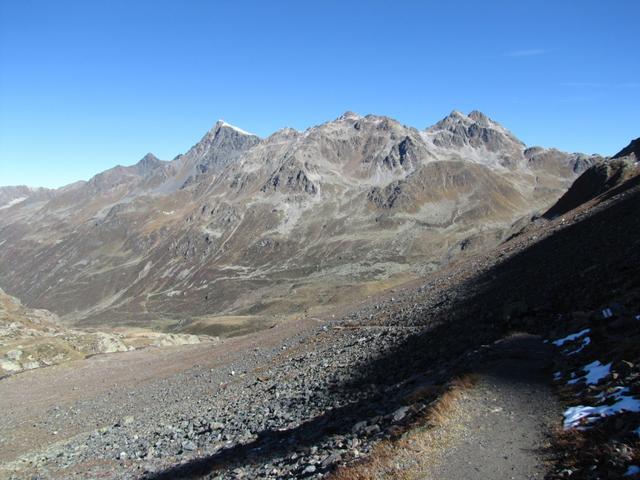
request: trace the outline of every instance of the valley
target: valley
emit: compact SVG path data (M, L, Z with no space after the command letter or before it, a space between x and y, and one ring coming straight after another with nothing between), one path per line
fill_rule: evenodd
M640 480L640 140L636 112L640 103L637 0L563 2L553 1L318 1L8 0L0 2L0 480Z
M305 133L282 131L263 141L221 122L184 156L166 163L148 156L134 167L118 167L87 182L53 191L4 190L7 207L0 212L0 265L2 269L1 350L5 378L0 379L0 477L150 479L197 478L432 478L479 475L561 478L568 469L583 478L623 474L637 451L624 424L638 422L637 411L621 411L626 420L616 426L591 418L588 430L560 444L556 427L577 401L605 401L561 384L564 352L551 346L578 327L598 330L599 342L582 346L588 359L613 357L607 388L637 395L638 349L632 340L620 352L610 343L623 324L630 339L638 337L638 208L640 193L637 139L611 159L526 147L501 126L477 112L466 115L455 112L423 133L383 117L348 114ZM595 471L579 447L594 431L601 440L588 455L607 455ZM506 452L481 465L473 462L497 451ZM601 311L610 311L616 322L602 324ZM486 431L491 422L500 422L500 436Z

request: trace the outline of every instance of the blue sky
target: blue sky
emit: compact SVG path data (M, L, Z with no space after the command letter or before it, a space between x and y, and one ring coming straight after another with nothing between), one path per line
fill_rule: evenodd
M285 126L303 129L339 116L344 110L388 115L417 128L429 126L455 109L466 111L479 109L507 127L529 145L554 146L565 150L612 154L640 135L640 54L637 21L640 16L640 1L577 1L330 1L66 1L4 0L0 2L0 185L19 184L58 186L89 177L116 164L132 164L149 151L166 160L192 146L220 118L263 136Z

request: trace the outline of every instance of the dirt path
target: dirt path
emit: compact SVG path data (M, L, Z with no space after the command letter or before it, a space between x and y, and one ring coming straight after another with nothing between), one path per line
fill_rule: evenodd
M554 427L559 424L561 409L551 389L549 372L545 371L551 354L538 338L526 335L512 337L497 344L496 349L489 362L478 370L478 381L476 385L464 393L443 425L430 434L434 436L434 443L441 445L440 452L436 452L421 478L425 480L488 479L496 480L509 479L543 479L547 469L548 453L544 453L549 444L549 435Z

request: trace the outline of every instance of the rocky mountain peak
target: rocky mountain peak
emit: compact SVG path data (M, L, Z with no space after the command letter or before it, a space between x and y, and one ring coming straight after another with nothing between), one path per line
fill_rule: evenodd
M366 136L375 131L379 132L384 131L389 132L395 129L407 129L395 119L382 115L368 114L363 116L353 112L347 111L339 117L335 119L310 128L308 131L312 137L314 134L329 135L339 135L337 136L347 135Z
M474 125L486 128L493 128L507 131L500 124L478 110L472 110L469 114L465 114L457 110L453 110L449 115L441 120L429 129L452 129L459 125L463 125L467 127Z
M458 110L452 110L451 113L435 124L426 130L445 129L449 129L461 123L469 123L468 116Z
M140 163L147 162L155 162L160 161L153 153L149 152L140 160L139 164Z
M163 163L162 161L156 157L153 153L147 153L136 165L138 172L142 174L147 173L153 170Z
M341 115L339 116L337 120L358 120L362 118L360 115L352 111L346 111Z
M467 117L464 113L458 110L455 109L451 111L451 112L445 119L449 118L454 119L463 119Z
M193 148L203 147L206 150L212 147L222 149L230 147L236 147L241 148L245 145L250 144L251 146L260 141L259 137L231 124L227 123L223 120L218 120L214 126Z
M291 140L303 134L294 128L289 127L285 127L275 132L268 137L268 141L284 141Z
M213 135L218 135L223 132L227 132L231 131L237 134L247 136L252 136L257 137L257 136L242 129L226 122L220 118L209 132L215 134Z
M427 135L431 137L434 145L445 148L457 148L468 146L475 148L482 147L493 152L504 150L519 150L525 145L508 130L481 112L475 110L466 115L455 109L446 117L431 127L427 129Z
M472 110L467 116L476 123L484 126L497 125L497 123L492 120L487 116L481 112L477 110Z
M180 160L185 167L191 180L194 175L202 174L213 169L219 169L237 159L242 154L261 141L260 137L232 125L222 120L218 120L215 124Z

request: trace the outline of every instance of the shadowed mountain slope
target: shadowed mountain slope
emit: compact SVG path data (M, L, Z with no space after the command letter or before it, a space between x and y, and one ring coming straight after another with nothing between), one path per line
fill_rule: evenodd
M610 159L603 159L598 161L584 172L573 184L570 188L558 201L554 206L545 213L545 217L552 218L565 213L593 199L616 187L621 187L630 179L636 177L640 172L638 163L640 144L640 139L635 139L628 146ZM627 187L631 186L630 182Z

